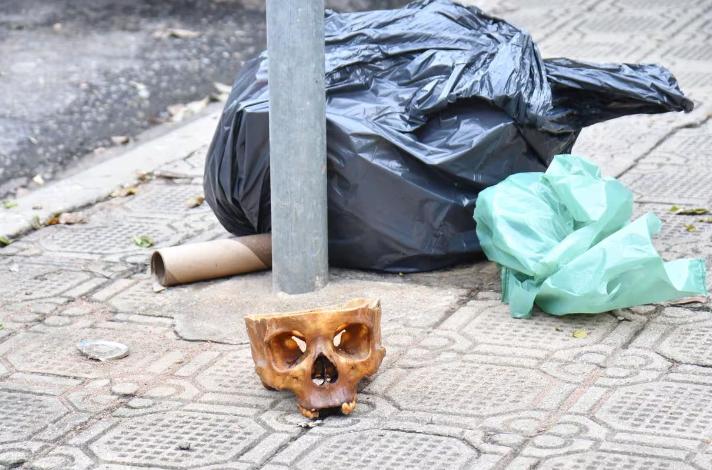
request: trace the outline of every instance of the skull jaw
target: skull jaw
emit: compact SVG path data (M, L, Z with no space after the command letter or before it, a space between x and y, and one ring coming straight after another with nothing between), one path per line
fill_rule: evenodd
M317 385L312 382L310 377L293 374L281 377L275 377L269 371L262 369L256 369L265 388L276 390L289 390L296 396L298 407L304 416L310 417L309 413L318 418L319 410L340 408L343 414L350 414L355 407L357 386L361 377L354 381L347 378L341 378L339 382L322 385Z
M385 347L379 346L368 360L353 364L353 369L360 369L361 373L357 376L352 374L350 377L343 371L338 381L334 383L319 385L313 383L305 368L286 375L275 376L269 368L255 367L264 387L275 390L289 390L296 396L298 409L306 418L315 419L319 417L320 410L329 409L340 409L342 414L349 415L355 409L358 383L365 377L369 377L377 372L385 355Z

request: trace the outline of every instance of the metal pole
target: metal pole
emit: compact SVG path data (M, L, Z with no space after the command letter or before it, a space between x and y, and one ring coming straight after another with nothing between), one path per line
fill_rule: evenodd
M310 292L328 283L328 252L326 186L325 90L324 79L324 0L267 0L267 30L270 102L269 125L270 145L271 215L273 259L273 287L275 291L293 294Z

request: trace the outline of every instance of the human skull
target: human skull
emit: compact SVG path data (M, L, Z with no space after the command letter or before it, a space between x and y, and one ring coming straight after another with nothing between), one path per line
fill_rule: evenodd
M252 355L256 370L265 388L292 391L297 397L299 409L304 416L314 418L319 417L319 410L330 408L340 408L342 413L349 414L355 409L357 386L360 380L375 373L378 369L385 354L385 349L381 344L380 321L381 309L379 300L354 299L341 306L297 312L253 315L247 316L245 320L251 344Z

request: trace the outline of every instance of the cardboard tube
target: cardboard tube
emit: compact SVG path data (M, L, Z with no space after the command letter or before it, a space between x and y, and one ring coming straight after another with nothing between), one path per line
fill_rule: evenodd
M223 239L160 249L153 253L151 259L151 271L155 280L163 286L169 286L205 280L268 269L271 265L271 234L267 233L227 239Z

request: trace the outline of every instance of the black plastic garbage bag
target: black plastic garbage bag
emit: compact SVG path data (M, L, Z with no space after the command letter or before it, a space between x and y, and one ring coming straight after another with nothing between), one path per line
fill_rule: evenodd
M340 14L327 11L325 23L326 47L329 252L331 265L399 272L431 270L467 260L481 253L472 218L478 192L517 172L544 171L554 155L570 151L582 127L627 114L691 110L693 103L684 97L671 73L658 65L589 64L565 59L542 59L530 36L507 22L446 0L424 0L393 10ZM209 150L205 172L205 197L222 224L236 236L270 231L267 58L265 53L245 66L237 78Z

